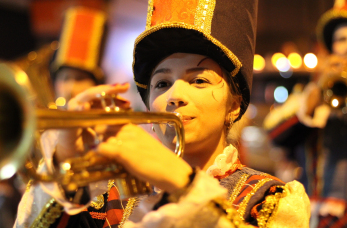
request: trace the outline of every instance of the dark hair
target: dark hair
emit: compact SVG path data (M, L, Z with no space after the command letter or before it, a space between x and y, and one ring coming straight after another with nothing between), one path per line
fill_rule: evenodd
M223 74L224 76L225 74L225 78L229 86L230 90L232 94L232 95L236 96L240 96L242 99L242 93L240 88L239 85L237 77L232 77L230 72L229 72L225 69L222 67L221 67Z

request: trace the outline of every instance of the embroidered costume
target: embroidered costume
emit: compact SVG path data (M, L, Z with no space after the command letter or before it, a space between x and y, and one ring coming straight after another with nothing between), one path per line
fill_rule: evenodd
M176 226L181 227L177 222L178 217L185 224L192 224L192 226L182 226L186 227L233 227L232 222L239 221L241 225L243 221L255 227L308 227L309 213L309 201L301 184L295 181L287 184L272 176L246 167L240 163L238 159L233 161L232 157L237 156L237 150L231 145L225 148L224 153L217 157L214 163L208 170L206 174L202 171L198 172L188 192L176 203L169 203L160 205L158 210L153 211L154 204L161 200L162 194L139 199L135 198L120 201L117 189L110 180L107 192L94 198L89 208L80 208L78 213L74 209L68 210L62 206L42 189L43 186L29 186L19 206L17 221L15 227L86 227L93 228L121 226L119 227L169 227L170 222ZM224 210L231 207L237 210L237 214L233 214L230 220L227 220L227 213L220 217ZM222 199L228 199L227 205L222 209L214 203ZM200 215L206 218L200 221L194 221L194 217ZM59 190L49 192L59 198ZM218 174L211 178L211 173ZM70 215L66 212L73 213L76 215Z

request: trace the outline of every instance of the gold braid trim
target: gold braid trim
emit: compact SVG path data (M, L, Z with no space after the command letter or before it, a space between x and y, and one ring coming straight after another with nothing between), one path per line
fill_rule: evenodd
M137 197L133 197L135 198L129 198L128 202L123 214L122 220L119 225L119 228L123 228L125 222L127 221L129 217L132 213L138 202L139 201Z
M135 82L135 78L134 78L135 84L139 87L145 89L147 89L147 85L142 84L136 81Z
M249 177L251 175L247 174L243 174L238 182L231 195L229 199L229 203L232 205L236 198L239 194L242 188L242 187Z
M151 25L153 12L153 8L154 0L149 0L148 3L147 18L146 22L146 26L145 30L146 30L150 29Z
M259 212L258 215L257 220L259 228L264 228L269 227L266 225L270 224L271 220L276 216L280 199L286 196L286 194L285 190L283 186L275 186L278 188L282 188L283 190L283 192L278 192L273 195L270 195L266 196L265 202L263 203L262 208Z
M227 215L227 219L233 224L235 228L237 228L241 226L241 224L244 224L242 220L239 216L237 211L234 208L230 207L226 209Z
M245 224L240 217L238 213L229 201L224 200L220 199L216 199L209 203L215 206L218 205L218 208L224 210L223 215L225 215L224 213L226 212L226 217L234 226L232 227L238 228L245 227Z
M207 34L211 34L211 28L212 20L214 12L216 1L214 0L199 0L198 6L196 12L194 21L194 25L201 29L202 30Z
M161 29L168 28L181 28L199 31L201 33L209 40L214 44L220 48L222 49L222 50L232 62L235 66L235 70L231 73L233 77L234 76L238 73L242 65L240 61L236 56L234 53L233 53L225 46L219 41L217 39L210 35L205 33L204 31L197 27L193 25L188 24L181 22L165 22L167 23L162 23L152 27L150 29L146 30L139 35L136 39L135 42L135 47L137 46L139 42L149 35ZM137 48L134 48L134 53L133 53L135 56L135 49Z
M108 183L108 189L107 196L109 196L109 193L111 189L114 184L114 180L109 180Z
M102 208L104 205L104 197L102 193L101 195L100 195L94 198L96 199L92 201L90 205L92 207L98 210Z
M127 221L129 217L132 213L134 209L137 205L139 201L140 200L136 197L132 198L129 198L125 209L124 210L122 219L119 225L119 228L121 228L123 227L125 222ZM114 180L109 180L108 183L108 197L109 195L110 190L114 185L117 188L114 183Z
M102 208L104 205L105 204L103 194L106 194L104 193L100 195L94 198L96 199L94 201L93 199L90 205L92 207L98 210ZM114 180L109 180L108 182L107 189L108 187L107 195L108 197L111 187L113 186Z
M56 221L56 219L60 217L63 211L63 207L55 201L55 199L51 198L42 210L38 217L37 217L33 223L30 227L31 228L46 228L48 227Z
M246 208L251 197L256 193L258 189L262 187L266 182L271 181L274 179L266 178L261 180L253 187L253 188L251 192L246 195L244 199L240 205L239 209L237 210L242 220L244 220L244 216L246 209Z

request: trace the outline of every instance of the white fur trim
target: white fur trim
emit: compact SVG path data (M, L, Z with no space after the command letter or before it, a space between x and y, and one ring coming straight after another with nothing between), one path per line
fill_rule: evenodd
M222 154L218 155L215 160L213 165L208 168L206 172L208 175L213 176L219 176L223 175L228 171L229 171L231 167L236 161L238 156L238 152L236 148L232 145L231 144L225 148Z

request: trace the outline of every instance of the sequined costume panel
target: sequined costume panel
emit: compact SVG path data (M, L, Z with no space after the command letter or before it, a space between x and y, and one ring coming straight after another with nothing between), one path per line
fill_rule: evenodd
M228 190L229 201L232 205L238 212L241 218L245 221L257 226L257 219L251 216L251 211L253 207L265 200L265 196L270 193L269 190L272 186L284 186L284 182L273 176L245 167L240 170L238 170L229 176L225 178L220 180L220 184ZM259 206L259 211L261 208Z

